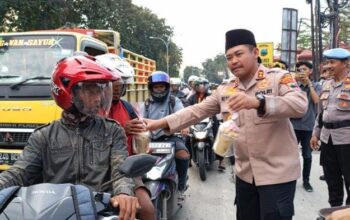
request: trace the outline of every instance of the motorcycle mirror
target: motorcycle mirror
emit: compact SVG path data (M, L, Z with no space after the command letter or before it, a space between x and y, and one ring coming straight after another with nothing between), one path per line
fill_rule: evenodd
M157 158L151 155L147 154L139 154L127 157L125 161L118 168L120 172L129 177L132 178L144 175L146 173L154 166L157 160Z

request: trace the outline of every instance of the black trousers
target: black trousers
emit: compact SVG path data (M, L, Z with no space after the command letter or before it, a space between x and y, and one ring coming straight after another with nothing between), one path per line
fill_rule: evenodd
M237 220L291 220L294 214L294 206L293 202L295 194L296 186L296 181L279 184L261 186L257 186L246 182L237 177L236 182L236 198L235 202L237 207Z
M312 136L312 131L296 130L295 129L295 133L297 138L298 143L300 143L302 147L303 167L302 171L303 177L303 181L305 182L309 182L310 172L311 172L312 158L312 150L310 146L310 140Z
M321 153L320 158L328 188L329 202L332 207L337 206L343 205L344 195L344 183L348 195L346 200L346 204L350 205L350 151L350 144L342 145L334 145L330 136L328 143L321 142Z

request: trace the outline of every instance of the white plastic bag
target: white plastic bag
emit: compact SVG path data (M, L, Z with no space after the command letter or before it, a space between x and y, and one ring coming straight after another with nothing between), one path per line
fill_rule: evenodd
M235 142L238 136L239 127L237 125L235 121L236 120L228 120L220 125L213 147L213 149L216 154L224 157L225 156L234 148Z

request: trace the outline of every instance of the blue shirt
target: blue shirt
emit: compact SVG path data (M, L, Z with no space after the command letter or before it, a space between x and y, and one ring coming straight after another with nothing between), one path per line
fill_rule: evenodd
M299 82L298 83L298 84L301 90L305 92L309 101L308 104L308 109L305 115L301 118L291 118L290 120L292 123L293 127L295 130L312 131L315 123L315 121L317 114L317 104L314 104L311 97L310 89L308 85L304 85ZM319 95L321 91L321 85L317 82L313 82L313 85L316 92Z
M157 120L165 117L184 108L183 104L179 98L175 97L175 105L173 111L175 112L169 112L170 99L170 95L169 94L164 102L155 102L150 96L148 112L147 110L146 112L145 104L143 104L141 108L141 112L143 113L143 117L145 118ZM155 140L162 136L166 135L163 129L158 129L151 132L151 137L154 141Z

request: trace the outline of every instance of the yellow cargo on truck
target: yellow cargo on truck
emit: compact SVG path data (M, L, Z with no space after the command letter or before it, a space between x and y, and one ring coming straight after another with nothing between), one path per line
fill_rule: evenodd
M51 97L50 88L51 73L57 61L65 57L71 56L78 51L83 51L94 56L110 52L119 54L120 48L120 41L118 32L107 30L94 30L72 29L70 30L58 30L26 32L6 33L0 33L0 170L4 170L14 163L25 146L30 135L37 127L57 119L61 117L61 110L55 103ZM132 65L136 71L135 84L129 87L127 93L127 99L132 102L143 102L147 96L147 89L146 80L150 73L155 71L155 61L127 50L123 50L123 55Z

